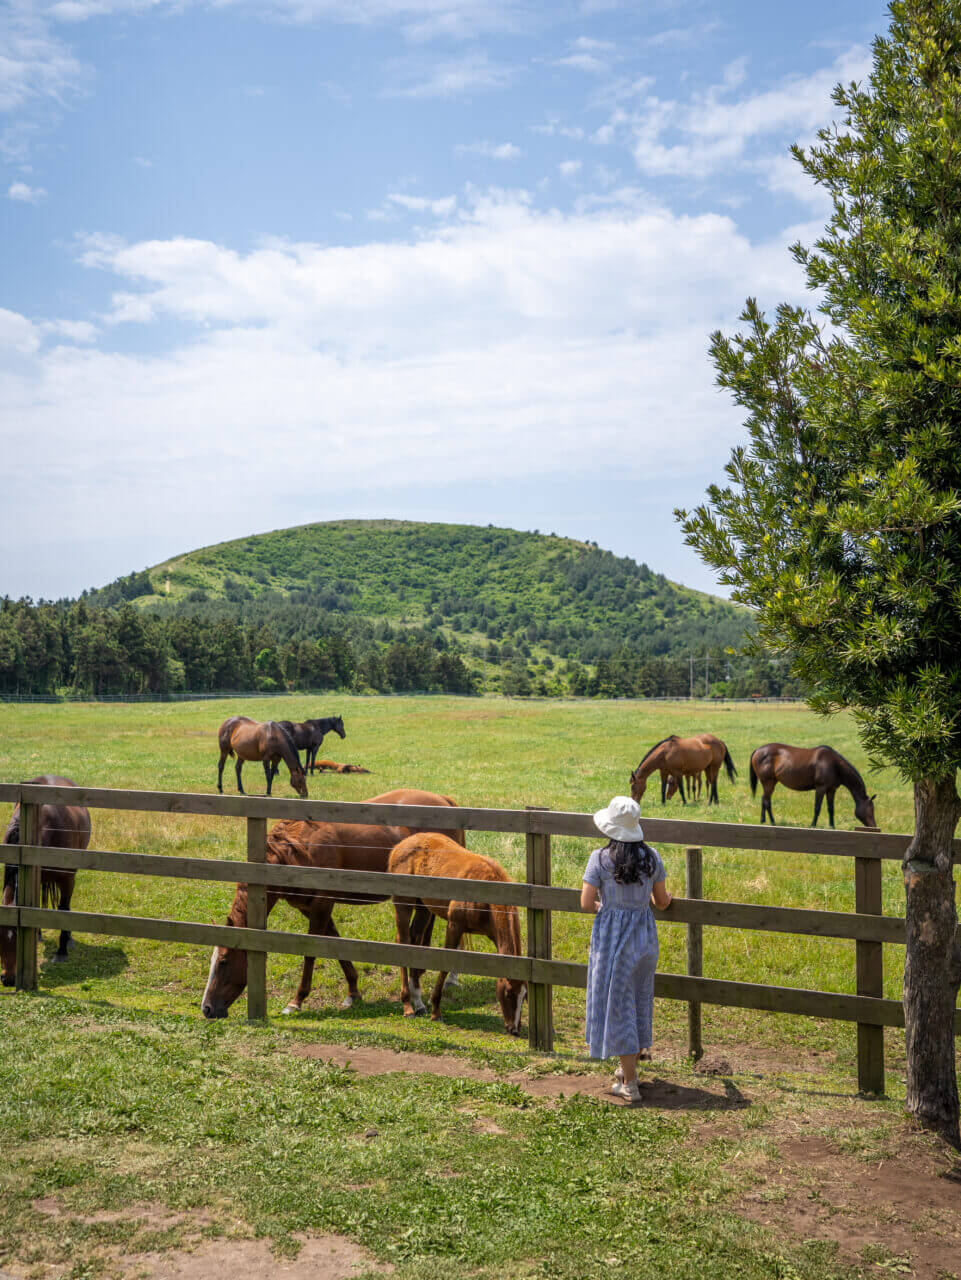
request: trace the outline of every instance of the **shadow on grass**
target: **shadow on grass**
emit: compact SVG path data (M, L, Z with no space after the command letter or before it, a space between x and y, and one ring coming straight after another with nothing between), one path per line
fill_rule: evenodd
M58 945L58 934L49 934L42 939L43 957L42 984L44 988L54 988L66 985L72 985L87 979L101 979L115 976L128 968L130 961L124 949L117 945L97 945L73 939L66 962L57 962L53 959Z

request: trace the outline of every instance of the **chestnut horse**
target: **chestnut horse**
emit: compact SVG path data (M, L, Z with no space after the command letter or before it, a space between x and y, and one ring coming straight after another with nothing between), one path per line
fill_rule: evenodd
M89 814L85 807L59 804L43 804L39 811L39 829L37 843L47 848L84 849L89 845L91 829ZM73 870L41 868L41 900L45 907L56 905L56 909L69 910L76 874ZM0 928L0 981L5 988L15 985L16 949L16 931L12 928ZM11 906L17 903L18 866L5 864L2 900L2 905ZM17 804L4 834L3 843L11 845L20 843L20 808ZM31 784L68 787L76 785L69 778L52 775L43 775L31 780ZM53 958L57 962L66 961L70 935L69 931L61 931L58 949Z
M267 862L280 865L311 866L385 872L392 847L420 828L413 826L281 821L274 825L267 836ZM377 895L334 890L284 889L267 887L267 915L280 899L288 902L307 917L309 934L340 937L332 918L333 907L339 903L366 904L388 900L389 892ZM207 1018L226 1018L229 1006L240 996L247 984L247 954L240 948L215 947L212 954L207 984L202 999L202 1014ZM453 798L419 790L399 789L373 797L368 803L456 807ZM300 985L283 1012L299 1012L311 989L315 957L307 956L304 960ZM228 926L246 927L248 906L247 884L238 884L227 920ZM348 986L345 1008L360 1000L356 969L349 960L339 961ZM463 841L464 833L457 829L452 834Z
M763 793L760 822L764 823L767 816L774 825L771 795L778 782L795 791L815 790L815 803L812 827L817 825L823 799L827 799L829 826L834 827L834 799L837 788L842 785L850 791L855 802L855 816L866 827L876 827L873 802L876 795L868 796L863 779L854 766L831 747L823 745L811 750L772 742L758 748L752 754L750 762L750 782L752 795L756 794L757 782L761 782Z
M317 771L324 772L334 772L340 774L368 774L372 771L357 765L344 763L338 763L328 759L320 759L311 767Z
M306 780L298 755L288 734L277 722L271 721L261 723L244 716L233 716L223 722L218 732L220 755L218 770L218 792L223 792L222 779L224 765L228 756L236 756L236 772L238 791L244 795L241 773L244 761L262 760L266 779L266 794L270 797L273 779L279 767L278 761L282 759L289 769L291 786L301 798L307 798Z
M429 946L435 916L446 921L445 948L458 949L464 934L480 934L490 938L499 954L517 956L522 955L518 911L515 905L483 903L483 889L478 888L479 899L449 900L433 897L415 898L394 896L398 942ZM453 877L476 881L509 882L509 878L501 866L491 858L471 852L442 834L421 833L413 835L399 843L390 855L387 870L394 874ZM527 984L520 979L497 978L496 991L506 1031L514 1036L519 1033L523 1003L527 993ZM403 966L401 997L405 1017L426 1013L420 989L421 970L408 970ZM439 1020L441 1001L447 973L442 971L438 975L431 997L433 1020Z
M649 750L630 777L631 797L639 803L646 790L647 779L652 772L659 771L661 775L661 803L665 803L669 778L673 780L684 804L686 804L682 779L704 771L708 786L708 803L718 803L717 780L721 767L725 767L732 783L737 774L727 747L721 740L710 734L681 739L674 734L662 740Z

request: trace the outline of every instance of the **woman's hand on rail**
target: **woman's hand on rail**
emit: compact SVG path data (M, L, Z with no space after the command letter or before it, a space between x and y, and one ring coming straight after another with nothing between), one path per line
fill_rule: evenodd
M673 900L673 895L667 890L665 881L659 881L653 886L652 899L653 905L660 910L664 910L670 905Z
M583 881L580 900L581 909L586 912L596 913L600 907L600 903L597 892L597 887L585 881Z

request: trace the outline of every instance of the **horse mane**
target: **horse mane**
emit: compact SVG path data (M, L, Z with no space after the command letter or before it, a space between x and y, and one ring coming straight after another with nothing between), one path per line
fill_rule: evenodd
M827 749L833 750L838 762L839 772L844 783L848 788L855 799L867 797L866 785L861 775L855 766L838 752L832 748Z
M665 743L675 739L677 735L672 734L659 741L649 750L638 764L637 769L640 769L653 753L659 747Z

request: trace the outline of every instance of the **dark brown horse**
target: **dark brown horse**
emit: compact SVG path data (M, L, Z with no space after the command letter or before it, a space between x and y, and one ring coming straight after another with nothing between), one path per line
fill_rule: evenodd
M514 905L483 903L483 888L478 887L476 900L449 900L432 896L420 898L394 897L398 943L429 946L435 917L446 921L445 948L458 949L464 934L479 934L490 938L500 955L522 955L518 910ZM387 870L394 874L451 877L483 882L509 882L509 878L500 865L491 858L468 851L445 835L428 833L413 835L399 843L390 855ZM523 1003L527 993L527 984L519 979L497 978L496 991L506 1030L514 1036L519 1033ZM421 970L411 969L409 982L407 967L402 967L401 999L405 1016L426 1013L420 987ZM441 1001L447 973L442 971L438 975L431 997L432 1019L439 1020ZM470 891L465 884L465 897Z
M39 811L38 845L51 848L84 849L89 845L91 829L89 814L85 807L56 804L43 804ZM69 910L75 879L75 871L50 868L41 868L42 904L61 910ZM4 987L14 986L16 961L16 931L11 928L0 928L0 981ZM5 864L2 900L3 906L12 906L17 902L18 880L18 866ZM11 845L20 843L20 808L17 804L4 834L3 843ZM32 784L65 787L75 785L69 778L52 775L43 775L30 780ZM53 958L57 962L66 961L70 936L69 931L61 931L58 949Z
M647 778L654 772L661 772L661 799L662 805L668 796L668 782L673 779L672 795L676 788L685 804L683 779L704 772L708 786L708 803L718 803L717 778L722 767L726 768L729 779L733 782L736 776L736 770L727 747L721 740L709 733L683 739L674 734L662 740L649 750L630 777L631 797L639 803L646 792Z
M832 748L824 745L811 749L772 743L757 748L752 754L750 762L750 783L753 796L760 780L763 792L760 822L764 823L767 816L774 825L771 795L778 782L795 791L815 791L815 803L812 827L817 825L822 803L826 797L830 828L834 827L834 799L836 790L843 785L850 791L855 802L855 815L864 826L875 828L874 795L868 796L862 777L853 765Z
M385 872L392 847L421 827L387 826L335 823L282 821L274 825L267 837L267 862L272 864L325 867ZM335 937L340 936L332 919L333 907L344 902L363 905L386 900L390 894L377 895L349 892L267 888L267 914L281 898L306 915L309 933ZM247 984L247 958L244 949L219 947L213 949L207 985L201 1002L205 1018L226 1018L229 1006L240 996ZM450 807L456 803L449 797L419 790L399 789L373 797L369 803ZM304 958L301 980L295 996L285 1008L286 1013L299 1012L311 989L315 958L310 956ZM227 920L228 926L246 927L248 906L247 886L239 883ZM356 969L350 961L339 961L348 985L346 1008L360 1000ZM463 841L463 831L449 833Z
M317 752L327 733L336 732L343 740L346 736L342 716L309 719L303 722L280 721L276 722L287 731L297 751L305 750L304 767L306 772L312 772L315 767Z
M301 798L307 798L306 780L299 757L287 732L275 721L261 723L244 716L233 716L223 722L218 732L220 755L218 770L218 792L223 792L222 779L224 764L229 756L236 756L236 772L238 791L243 795L242 768L244 761L262 760L266 779L266 794L270 796L273 780L282 759L289 769L291 785Z

